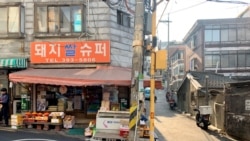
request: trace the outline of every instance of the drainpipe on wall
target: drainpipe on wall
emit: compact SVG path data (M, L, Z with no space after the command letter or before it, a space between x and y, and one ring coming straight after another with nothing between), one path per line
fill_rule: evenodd
M209 100L208 87L208 80L209 76L207 75L205 76L206 84L206 96L205 94L206 98L206 105L209 105Z

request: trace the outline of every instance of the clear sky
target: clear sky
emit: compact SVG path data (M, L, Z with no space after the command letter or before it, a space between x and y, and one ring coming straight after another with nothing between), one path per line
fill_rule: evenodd
M181 41L194 24L198 19L207 19L230 18L234 18L236 17L246 9L250 4L244 4L246 5L240 4L224 3L205 1L207 0L170 0L164 15L162 16L161 20L168 20L168 12L169 14L169 20L171 21L170 26L170 41L176 40L177 41ZM157 33L158 39L162 40L163 41L167 41L168 39L168 23L160 23L158 24ZM167 3L168 2L163 2L157 6L157 23L160 18L165 7ZM232 1L238 1L250 3L250 0L231 0Z

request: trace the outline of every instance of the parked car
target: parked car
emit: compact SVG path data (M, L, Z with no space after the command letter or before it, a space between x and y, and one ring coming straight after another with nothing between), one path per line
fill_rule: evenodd
M149 100L150 98L150 87L146 87L144 90L144 96L146 100Z

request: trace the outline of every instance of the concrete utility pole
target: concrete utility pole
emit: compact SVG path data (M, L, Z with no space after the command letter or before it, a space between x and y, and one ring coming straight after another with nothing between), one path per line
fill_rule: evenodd
M157 14L156 13L157 9L157 5L161 3L163 1L161 1L157 3L156 0L154 0L154 7L152 13L152 34L153 42L151 50L151 58L150 77L150 125L149 129L150 135L150 141L154 141L155 140L154 133L154 127L155 109L155 79L156 61L156 53L154 49L157 45L154 45L154 42L157 42L156 31L156 18ZM167 0L168 2L170 1L168 0ZM165 60L167 59L165 58L164 58ZM164 63L166 64L165 61Z
M129 141L136 141L138 140L137 131L137 124L139 120L138 117L138 112L139 104L138 106L139 96L139 89L138 91L139 85L139 76L142 75L143 71L142 69L143 61L143 53L144 33L144 15L145 9L144 0L138 0L136 1L135 20L134 32L133 49L132 68L132 79L131 77L132 83L131 87L130 104L130 121L129 125L130 129L129 134ZM136 110L131 112L132 107L136 107L135 106L137 107Z
M150 125L149 129L150 135L150 141L154 141L154 123L155 109L155 105L154 101L155 97L154 98L155 94L155 77L154 79L155 75L155 58L156 58L154 49L152 46L151 54L151 58L150 75ZM153 12L152 15L152 37L153 39L156 38L156 9L157 5L156 4Z
M167 58L167 74L166 72L167 78L167 91L171 92L169 91L171 91L170 86L170 82L171 78L170 80L171 75L169 74L171 74L170 71L170 65L171 67L170 60L170 53L169 55L170 49L169 50L170 42L170 25L171 21L169 19L169 12L168 15L168 20L162 20L158 22L163 22L168 24L168 33L167 48L167 53L168 51Z

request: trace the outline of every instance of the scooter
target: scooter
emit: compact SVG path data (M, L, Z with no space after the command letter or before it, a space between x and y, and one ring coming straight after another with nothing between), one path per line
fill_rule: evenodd
M196 117L196 125L201 128L205 130L207 130L209 125L211 124L210 121L210 115L208 114L202 115L204 114L200 114L200 110L199 109L195 109L193 110L197 112Z
M174 99L172 99L168 101L169 103L170 109L173 110L175 109L176 104Z

